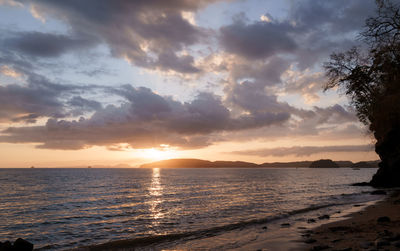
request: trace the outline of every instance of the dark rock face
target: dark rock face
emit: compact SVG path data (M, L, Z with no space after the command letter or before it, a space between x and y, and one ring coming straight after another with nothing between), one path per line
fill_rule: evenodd
M385 216L381 216L383 217L379 217L377 220L378 223L382 223L389 222L391 221L389 217Z
M12 247L13 249L11 242L9 241L7 241L3 243L0 243L0 251L7 251L12 250Z
M10 241L7 241L3 243L0 242L0 251L33 251L34 245L31 243L23 239L19 238L13 243L12 245Z
M28 251L32 251L33 249L33 244L23 239L19 238L14 242L14 250Z
M339 166L333 161L329 159L320 159L322 160L315 161L311 163L310 168L338 168Z
M379 164L379 168L377 172L373 177L371 181L371 185L375 187L400 187L400 122L399 125L394 126L391 130L382 137L377 137L376 132L375 134L377 141L375 148L376 152L380 156L381 160Z

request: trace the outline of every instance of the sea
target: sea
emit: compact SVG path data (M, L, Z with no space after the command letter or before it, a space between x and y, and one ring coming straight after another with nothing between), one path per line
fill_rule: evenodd
M266 247L289 241L284 236L300 236L300 230L314 227L319 223L324 223L317 217L327 214L333 218L346 210L378 200L382 196L370 195L374 188L363 186L351 186L351 184L370 180L376 169L364 169L356 170L349 168L322 169L300 168L155 168L151 169L131 168L38 168L16 169L0 169L0 241L13 240L19 237L31 241L37 250L67 250L110 243L117 247L130 247L135 250L250 250L251 244L261 240Z

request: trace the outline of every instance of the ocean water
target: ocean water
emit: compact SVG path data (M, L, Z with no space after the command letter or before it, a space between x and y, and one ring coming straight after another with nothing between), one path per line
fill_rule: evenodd
M119 240L133 239L144 240L142 245L148 245L151 240L160 241L174 240L175 244L191 239L200 239L206 236L217 235L248 226L267 223L290 216L324 208L372 200L374 196L368 195L372 188L349 186L353 183L370 180L376 169L353 170L349 168L332 169L284 168L254 168L142 169L117 169L113 168L95 169L36 169L0 169L0 241L13 240L19 237L29 240L39 249L62 250Z

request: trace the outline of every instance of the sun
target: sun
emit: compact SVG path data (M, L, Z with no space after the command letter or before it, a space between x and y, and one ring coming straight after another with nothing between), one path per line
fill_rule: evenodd
M173 158L176 154L176 152L168 146L162 146L159 148L155 148L143 149L142 152L142 157L147 159L156 160L154 161L168 159Z

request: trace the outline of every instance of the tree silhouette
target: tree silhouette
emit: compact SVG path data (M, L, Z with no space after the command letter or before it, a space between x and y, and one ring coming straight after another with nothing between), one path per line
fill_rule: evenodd
M365 29L360 35L368 49L365 53L359 48L355 48L343 53L335 53L331 55L330 61L324 64L328 80L324 89L336 87L342 88L351 99L351 103L356 109L359 120L367 125L376 138L375 150L381 159L380 168L371 181L371 185L386 187L400 186L400 38L400 7L387 0L377 0L377 15L367 19Z

